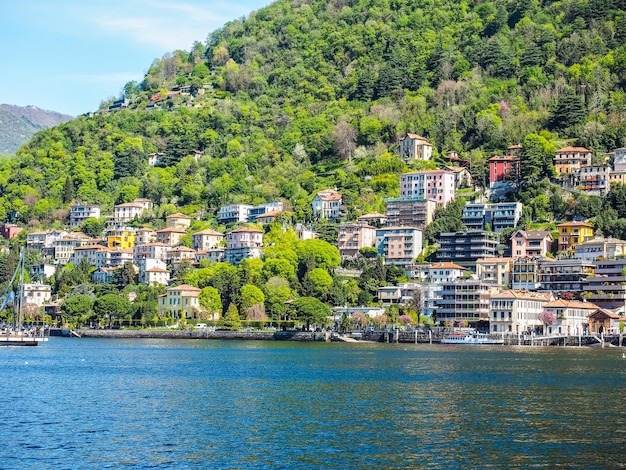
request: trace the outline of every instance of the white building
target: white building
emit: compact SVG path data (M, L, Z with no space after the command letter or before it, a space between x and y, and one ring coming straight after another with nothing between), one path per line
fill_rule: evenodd
M406 161L417 160L430 160L432 156L432 150L433 146L423 137L413 133L407 133L404 137L400 138L399 147L399 152L402 159Z
M434 284L440 284L444 282L452 282L457 279L463 277L467 269L454 263L448 262L438 262L431 264L413 265L407 266L407 273L411 279L418 279L424 282Z
M326 189L318 192L315 196L312 201L313 216L316 218L334 219L338 219L343 215L342 210L342 197L340 193L331 189Z
M219 247L222 243L224 236L222 233L210 229L206 229L196 233L192 234L192 247L196 250L207 250Z
M51 286L43 284L37 283L30 284L24 284L24 297L25 303L35 304L40 307L51 300Z
M489 312L490 330L493 333L505 333L516 334L531 333L537 328L541 328L542 324L540 316L546 305L551 299L549 295L515 290L508 290L497 293L491 296Z
M89 218L93 218L98 219L100 216L100 207L96 205L80 204L77 204L70 206L70 227L75 228L79 226Z
M230 204L232 205L223 206L219 208L218 215L218 222L223 224L247 222L250 209L252 209L253 205L243 204Z

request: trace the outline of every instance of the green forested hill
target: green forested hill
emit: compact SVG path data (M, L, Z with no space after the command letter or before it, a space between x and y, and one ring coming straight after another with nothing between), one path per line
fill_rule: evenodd
M209 34L206 44L194 43L191 52L174 51L153 62L142 83L129 83L124 87L131 108L82 117L38 135L12 158L0 161L0 217L16 213L19 221L34 224L61 220L71 199L108 205L140 195L151 198L165 211L176 205L195 213L229 202L260 202L282 197L300 221L310 217L310 199L316 188L337 187L345 195L349 218L364 212L384 209L383 197L398 195L397 174L407 168L393 153L397 138L408 130L426 136L436 147L436 157L454 149L472 160L474 174L482 181L485 159L515 143L528 141L526 177L549 173L551 162L537 166L537 157L569 141L593 149L598 155L626 144L626 2L622 0L572 0L556 2L527 0L464 2L453 0L427 1L280 1ZM147 167L147 153L164 152L160 167ZM166 95L169 89L190 84L192 96ZM542 210L572 211L572 206L553 201ZM197 149L205 154L197 161L190 157ZM146 109L152 97L157 109Z

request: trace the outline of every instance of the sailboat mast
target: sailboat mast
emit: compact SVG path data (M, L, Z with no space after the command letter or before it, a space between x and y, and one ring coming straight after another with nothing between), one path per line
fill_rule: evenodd
M25 251L26 250L22 249L19 263L18 264L18 269L20 270L19 293L17 302L18 308L16 312L18 315L18 326L21 328L23 321L22 315L23 315L24 288L24 273L25 255Z

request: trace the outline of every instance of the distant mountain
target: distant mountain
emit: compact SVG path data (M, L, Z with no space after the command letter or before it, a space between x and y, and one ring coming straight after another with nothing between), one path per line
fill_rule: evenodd
M4 104L0 104L0 155L15 153L23 143L27 142L38 131L58 125L73 119L72 116L62 114L57 112L44 110L34 106L27 106L23 107Z

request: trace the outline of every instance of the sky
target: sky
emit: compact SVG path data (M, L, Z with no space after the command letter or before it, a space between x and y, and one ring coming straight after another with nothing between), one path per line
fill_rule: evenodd
M205 43L208 34L228 22L242 17L269 4L270 0L80 0L0 0L0 56L4 62L0 70L0 103L23 106L29 105L74 116L97 110L101 102L113 97L119 97L124 84L132 80L140 82L153 60L177 49L190 51L194 41Z

